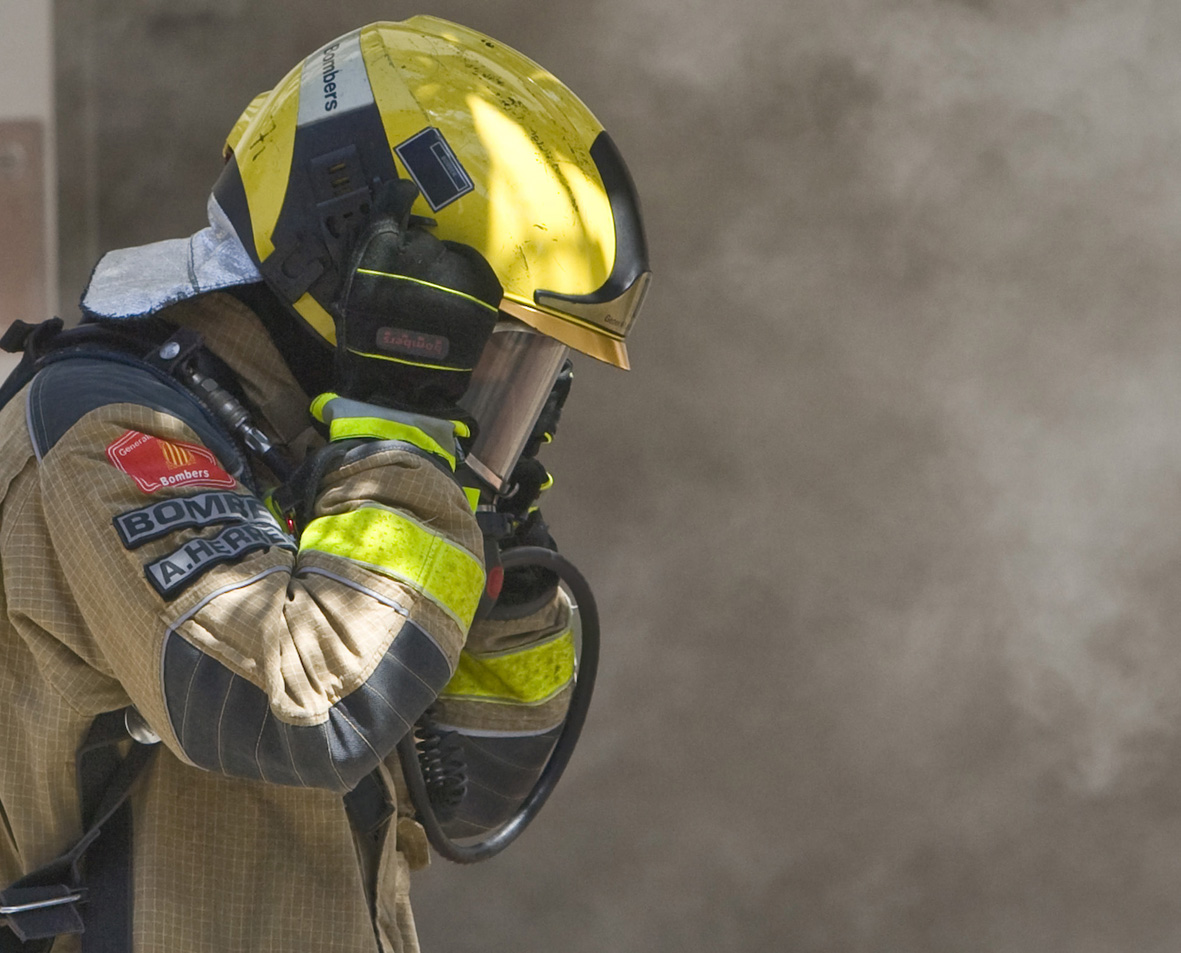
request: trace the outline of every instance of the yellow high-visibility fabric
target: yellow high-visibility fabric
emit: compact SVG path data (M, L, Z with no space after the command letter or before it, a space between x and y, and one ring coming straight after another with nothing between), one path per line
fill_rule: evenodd
M330 436L333 441L354 438L372 438L405 441L425 451L441 457L446 460L453 471L457 465L455 455L447 450L420 429L400 422L376 417L334 419L330 425Z
M477 487L464 486L463 491L473 512L475 512L479 504L481 490Z
M362 563L421 592L456 620L465 630L470 626L485 585L484 569L476 557L401 513L374 505L363 505L350 512L320 517L310 522L300 538L300 551L314 550Z
M462 698L483 701L533 705L540 704L555 696L571 682L575 672L575 646L572 632L568 629L554 639L519 650L491 655L476 656L466 651L462 652L455 672L440 697Z
M442 457L454 472L457 463L454 451L454 436L465 437L470 436L470 428L461 421L431 419L431 425L437 431L433 435L421 426L415 426L414 419L424 419L414 414L405 415L341 397L332 391L318 396L311 404L310 411L317 420L329 423L330 440L365 438L405 441L426 452ZM445 427L447 433L448 447L439 442L441 433ZM358 413L365 409L378 411L378 414ZM411 419L398 419L406 415Z

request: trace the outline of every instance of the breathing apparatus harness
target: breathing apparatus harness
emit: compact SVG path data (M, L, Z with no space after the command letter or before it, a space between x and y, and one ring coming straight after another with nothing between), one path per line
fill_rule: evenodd
M529 519L546 473L535 457L539 445L552 437L571 380L568 360L562 367L509 471L520 478L511 482L488 479L487 467L458 466L460 482L480 492L475 515L484 535L488 584L475 618L485 617L496 604L506 572L546 575L565 589L578 620L580 648L568 713L559 736L533 788L508 820L476 841L456 842L442 828L464 794L467 777L454 735L435 724L430 708L398 743L397 752L415 814L437 854L465 865L492 857L513 842L535 818L567 766L589 710L599 653L599 620L593 593L585 578L568 560L544 544L500 548ZM133 706L97 717L76 756L84 836L60 856L0 891L0 953L46 953L58 934L82 933L84 953L123 953L130 948L131 818L127 799L136 780L154 759L159 740ZM96 321L65 330L60 318L36 324L15 321L0 339L0 349L23 356L0 388L0 408L7 404L44 366L73 358L100 358L136 366L189 395L244 451L240 478L255 492L246 457L262 463L281 483L274 496L281 511L291 511L289 526L294 532L301 501L316 491L316 468L294 467L254 422L240 394L234 394L230 370L205 347L199 333L151 318L126 331ZM352 823L361 832L388 813L385 786L372 774L344 799ZM119 744L135 741L126 757L119 757ZM78 905L88 904L85 925Z

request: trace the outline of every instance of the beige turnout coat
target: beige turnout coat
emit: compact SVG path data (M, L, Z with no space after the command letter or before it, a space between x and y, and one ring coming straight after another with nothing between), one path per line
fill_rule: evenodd
M425 839L401 802L371 871L358 850L341 794L376 768L393 791L403 787L391 746L452 678L483 579L481 535L461 487L421 453L391 448L329 473L320 487L316 540L294 540L257 500L269 488L267 474L238 472L232 455L138 370L65 361L42 374L0 413L0 887L50 860L81 835L74 752L96 715L133 704L162 741L161 750L131 796L134 837L134 949L139 953L411 951L418 948L407 895L409 869L426 861ZM567 672L550 673L550 686L514 697L511 686L492 691L477 672L484 654L493 667L516 650L554 641L566 624L564 603L557 600L519 620L476 624L465 654L477 671L451 701L452 723L470 730L476 744L541 744L517 764L542 761L565 709ZM262 429L297 458L318 442L306 412L308 403L253 313L231 296L215 292L171 307L160 316L195 329L236 375ZM496 820L486 801L471 811L469 833ZM54 953L77 950L77 936L59 938Z

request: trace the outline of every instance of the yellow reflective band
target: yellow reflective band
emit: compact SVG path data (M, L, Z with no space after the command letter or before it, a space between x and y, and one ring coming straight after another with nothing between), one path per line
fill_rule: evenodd
M323 412L327 404L332 400L336 399L340 396L333 392L326 392L317 396L312 402L309 409L314 418L322 423L323 421Z
M452 451L443 446L436 438L449 428L448 438L453 435L463 438L471 436L471 428L462 421L431 417L388 409L341 397L333 392L326 392L316 397L310 405L310 412L315 419L329 424L330 439L367 438L402 440L430 453L443 457L455 471L456 459ZM414 421L422 421L435 430L434 435ZM334 413L326 413L333 401L340 401ZM361 413L365 408L376 413Z
M420 592L450 615L467 632L485 586L484 569L476 557L402 514L370 504L347 513L316 518L308 525L300 538L300 551L316 551L351 560L399 581Z
M409 282L451 294L469 301L496 314L499 309L473 296L449 287L419 279L406 275L390 273L370 269L358 268L355 273L375 277L380 277Z
M481 493L480 488L464 486L463 489L469 504L473 512L475 512L479 503Z
M570 683L575 674L575 646L572 632L567 630L555 638L522 650L489 656L474 656L465 651L461 654L455 673L441 693L446 697L515 704L536 705L551 699Z
M334 441L353 438L370 438L386 440L397 440L409 443L427 452L445 459L453 472L456 466L456 457L423 431L410 425L395 421L377 417L348 417L333 419L329 425L330 439Z

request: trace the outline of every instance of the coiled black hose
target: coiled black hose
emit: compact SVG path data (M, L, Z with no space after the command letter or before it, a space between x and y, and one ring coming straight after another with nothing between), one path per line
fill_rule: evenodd
M457 732L440 729L433 721L434 709L428 709L415 727L414 732L419 764L430 806L441 823L446 823L454 818L467 792L467 778L461 750L461 742Z
M512 818L478 842L467 844L457 843L444 832L431 800L413 730L405 735L397 747L400 762L417 818L424 828L431 846L445 859L462 864L470 864L493 857L515 840L536 816L556 785L567 765L579 738L590 705L598 663L600 630L597 609L589 584L573 564L556 552L542 547L520 547L504 551L501 562L506 570L526 566L539 566L553 571L568 589L578 609L581 625L581 646L576 679L564 727L539 778ZM434 759L427 754L428 771Z

